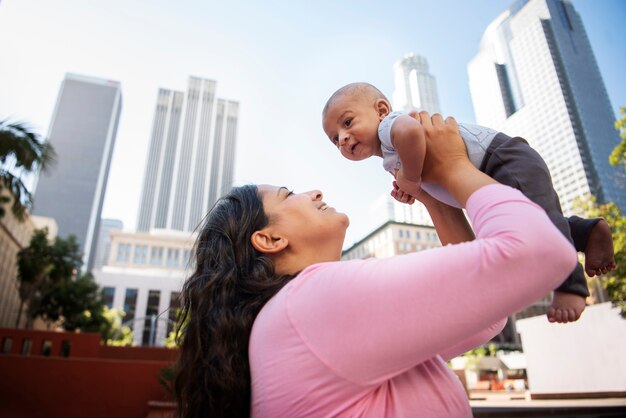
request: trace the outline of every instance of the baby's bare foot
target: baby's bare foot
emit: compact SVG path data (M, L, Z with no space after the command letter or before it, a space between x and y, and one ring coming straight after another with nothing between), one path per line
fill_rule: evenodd
M555 290L553 297L552 303L546 314L549 322L553 322L564 323L573 322L579 319L581 314L585 308L585 298L581 296L574 294L556 291Z
M593 228L590 233L585 249L585 271L589 277L604 274L616 268L614 257L613 241L609 224L605 220L601 219Z

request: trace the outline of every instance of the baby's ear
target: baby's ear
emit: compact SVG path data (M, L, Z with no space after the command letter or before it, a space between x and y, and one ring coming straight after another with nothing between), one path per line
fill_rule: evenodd
M382 121L391 111L391 106L387 100L380 98L382 99L377 99L376 104L376 108L378 113L379 119L380 120Z

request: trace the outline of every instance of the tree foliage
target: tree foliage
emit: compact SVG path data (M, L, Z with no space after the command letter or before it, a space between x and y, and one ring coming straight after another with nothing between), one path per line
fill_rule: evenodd
M615 122L615 128L620 132L621 141L614 149L611 154L609 158L611 165L622 165L626 171L626 107L620 107L620 114L622 117Z
M54 163L56 155L52 146L46 142L25 123L0 120L0 217L4 216L6 212L4 206L12 201L11 210L18 220L24 220L26 211L32 208L32 196L24 182L26 176L48 170ZM4 193L4 188L9 191L12 197Z
M102 314L106 320L100 327L99 331L102 337L102 339L105 345L120 346L128 346L133 345L133 333L129 327L122 324L122 320L125 315L125 312L114 309L110 309L104 305Z
M81 330L86 331L97 331L104 321L101 292L90 273L81 274L82 258L79 245L72 234L66 239L58 237L51 244L47 237L48 232L46 228L34 231L29 246L21 250L17 255L18 275L18 291L21 301L21 307L26 306L29 325L35 318L40 317L50 325L56 324L69 331ZM16 326L21 322L19 316Z
M587 217L591 218L600 217L605 219L611 227L612 234L614 245L615 259L617 266L615 270L599 279L609 298L615 306L619 307L621 311L621 316L626 319L626 217L622 215L621 211L614 203L610 202L606 204L598 204L593 196L589 195L576 201L575 206Z

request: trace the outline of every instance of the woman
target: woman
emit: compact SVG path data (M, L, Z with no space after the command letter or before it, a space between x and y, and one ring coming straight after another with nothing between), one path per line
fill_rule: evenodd
M453 119L424 113L419 115L427 135L429 156L423 180L443 185L467 209L478 237L474 238L460 211L446 206L425 195L418 196L430 212L443 244L461 244L385 259L339 261L348 218L325 204L319 191L295 194L282 187L247 186L233 190L211 211L197 241L197 269L183 287L185 323L176 386L182 417L252 416L257 417L338 416L405 417L471 417L471 411L464 389L444 361L490 339L501 330L508 315L535 301L560 284L576 264L576 252L550 222L544 212L516 190L500 185L474 168L468 160Z

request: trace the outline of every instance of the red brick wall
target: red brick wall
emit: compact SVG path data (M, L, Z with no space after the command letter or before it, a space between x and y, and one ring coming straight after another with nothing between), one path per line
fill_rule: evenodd
M159 383L158 378L162 368L173 362L177 351L159 348L111 347L100 346L98 334L79 334L0 329L0 342L7 338L13 339L10 353L0 353L0 417L23 418L79 418L88 417L145 418L148 413L148 401L155 400L160 401L169 400L169 396ZM24 338L33 341L31 355L21 355L21 345ZM71 341L70 357L60 357L61 341ZM49 356L42 356L41 351L42 341L52 341L52 349Z

